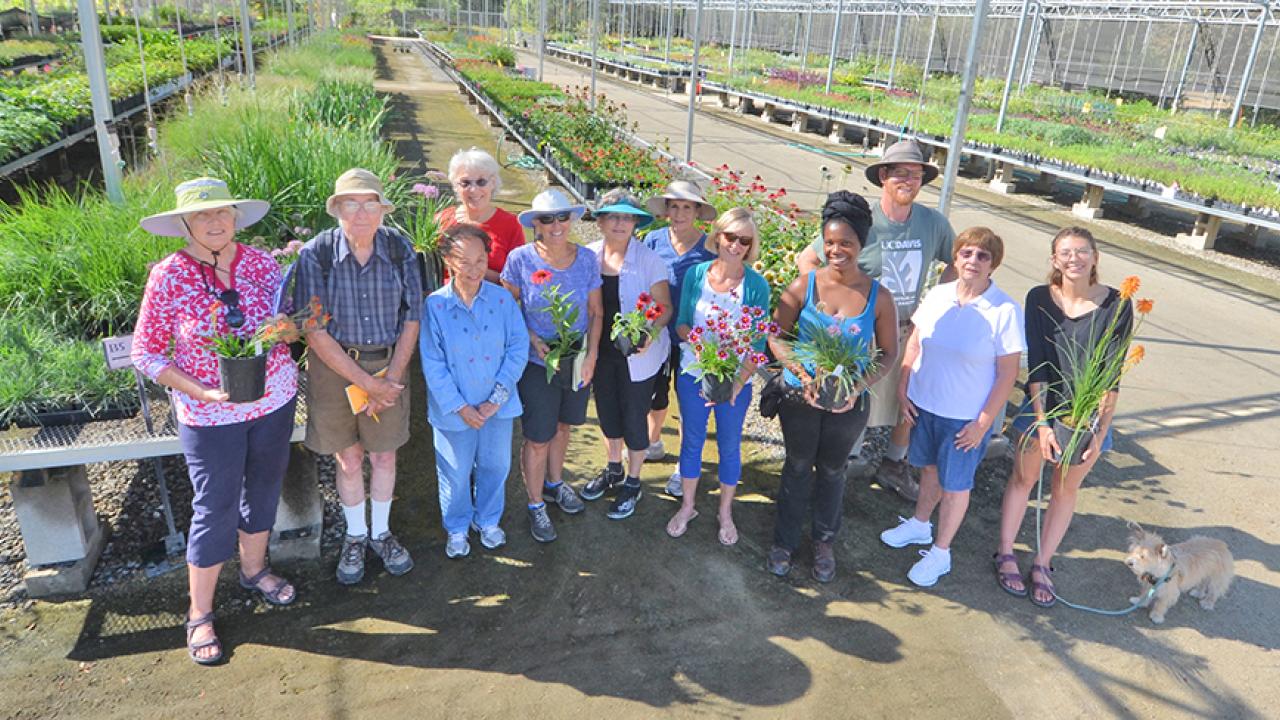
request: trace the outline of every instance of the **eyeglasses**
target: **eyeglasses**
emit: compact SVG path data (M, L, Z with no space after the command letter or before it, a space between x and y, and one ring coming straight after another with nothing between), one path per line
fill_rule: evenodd
M571 212L566 211L561 213L544 215L540 215L536 217L536 221L540 224L545 225L550 225L557 222L569 222L572 216Z
M992 261L993 257L989 251L972 247L966 247L961 249L957 252L957 256L962 259L976 259L981 262L988 262Z
M348 215L352 215L362 209L369 214L373 214L379 212L383 206L381 202L377 200L362 201L346 200L339 203L339 207L342 213Z
M736 243L744 247L751 247L754 241L752 236L739 235L727 232L722 232L721 235L725 240L731 243Z
M917 170L915 171L904 168L894 168L887 171L886 175L891 178L898 180L922 180L925 172Z
M1063 260L1068 260L1074 257L1086 258L1090 257L1093 253L1092 249L1087 247L1073 249L1067 248L1060 250L1055 253L1056 257Z
M622 221L629 221L634 222L637 216L627 213L607 213L596 216L597 222L606 222L611 221L615 222Z
M467 189L473 185L479 188L483 188L490 184L490 180L487 178L479 178L475 180L465 179L461 179L455 182L461 189Z

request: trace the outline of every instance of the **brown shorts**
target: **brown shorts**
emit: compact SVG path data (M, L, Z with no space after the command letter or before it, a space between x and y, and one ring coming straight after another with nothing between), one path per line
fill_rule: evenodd
M345 390L349 382L315 357L308 357L306 392L308 405L306 438L304 444L313 451L322 454L333 454L359 443L366 452L386 452L396 450L408 441L411 391L408 374L401 381L405 386L397 403L379 414L377 422L365 413L352 414ZM373 361L357 360L361 368L372 374L387 366L390 356Z
M885 374L873 387L870 411L867 427L889 427L896 426L902 418L897 392L901 376L901 359L912 330L912 325L899 326L898 337L898 355Z

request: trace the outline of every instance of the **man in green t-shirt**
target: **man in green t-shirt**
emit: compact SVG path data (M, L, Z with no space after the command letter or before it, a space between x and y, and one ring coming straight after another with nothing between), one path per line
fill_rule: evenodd
M883 189L880 201L872 206L873 223L858 260L859 266L894 295L899 323L899 358L910 334L910 319L920 300L934 261L944 264L943 281L953 280L952 245L955 234L948 220L938 212L915 202L923 186L937 177L939 168L925 162L920 146L913 140L902 140L887 148L881 160L869 166L865 173L869 182ZM897 394L901 370L896 363L875 388L868 427L894 426L885 458L877 474L877 482L913 502L919 494L918 484L905 460L911 427L901 420ZM826 263L822 240L818 238L798 256L797 265L802 275ZM861 453L862 437L855 442L852 458Z

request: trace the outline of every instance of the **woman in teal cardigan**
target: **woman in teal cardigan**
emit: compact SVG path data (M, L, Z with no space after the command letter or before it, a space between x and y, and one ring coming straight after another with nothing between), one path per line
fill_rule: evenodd
M758 317L765 318L769 307L770 289L762 276L749 267L758 255L758 232L748 209L734 208L723 213L714 224L708 240L708 247L718 258L690 268L683 279L676 331L681 340L680 372L675 382L681 417L681 441L679 471L683 485L682 507L668 523L667 532L671 537L681 537L698 513L694 507L708 420L713 411L716 416L720 490L718 539L725 545L734 545L739 538L731 515L732 502L741 472L740 444L745 416L751 404L751 378L757 365L755 355L749 355L733 385L730 402L711 403L700 392L701 373L694 366L694 354L689 338L691 330L722 317L736 321L743 308L754 308ZM757 354L764 351L763 337L754 349Z

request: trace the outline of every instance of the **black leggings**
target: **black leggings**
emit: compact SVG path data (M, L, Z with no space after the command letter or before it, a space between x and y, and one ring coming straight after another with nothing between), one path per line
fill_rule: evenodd
M774 544L793 552L799 547L806 514L811 516L812 537L815 542L831 542L839 531L842 518L846 460L853 443L865 427L869 416L869 403L865 394L855 408L845 413L837 414L816 409L801 400L787 398L781 403L779 413L786 454L778 497Z
M638 382L631 380L627 360L618 355L602 352L598 358L592 384L594 389L597 412L601 429L606 438L612 439L623 438L628 449L632 451L643 451L649 447L647 419L656 375Z

